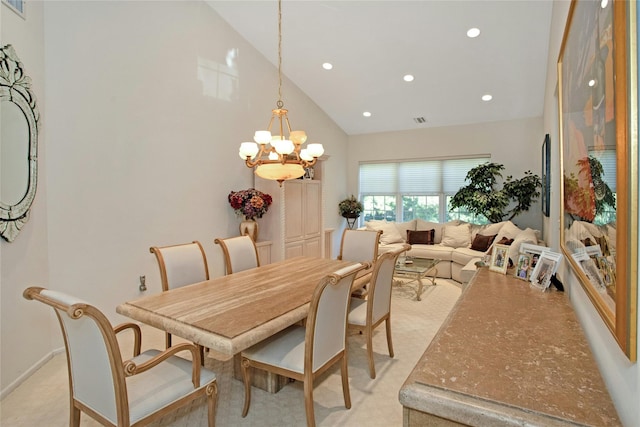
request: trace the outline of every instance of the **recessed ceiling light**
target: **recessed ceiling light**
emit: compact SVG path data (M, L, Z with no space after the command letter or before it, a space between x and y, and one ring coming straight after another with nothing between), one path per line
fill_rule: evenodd
M333 66L331 63L325 62L327 63L323 63L322 66L325 70L330 70L334 67Z
M602 9L606 8L608 4L608 0L601 0L601 7Z
M408 74L404 76L403 79L406 82L410 82L414 80L414 76L409 74Z
M479 36L480 32L481 31L477 28L472 28L467 31L467 36L470 38L474 38Z
M590 81L589 79L588 86L590 87L594 87L596 83L597 82L593 79L591 79Z
M488 101L492 100L492 95L488 94L486 94L482 96L482 100L484 101Z
M367 112L363 112L363 116L366 117L371 117L371 112L365 111Z

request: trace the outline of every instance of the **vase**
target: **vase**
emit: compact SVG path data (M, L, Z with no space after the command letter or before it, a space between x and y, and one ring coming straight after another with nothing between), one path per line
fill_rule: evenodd
M248 235L252 238L254 242L257 242L258 236L258 224L255 220L251 219L244 219L240 224L240 235Z

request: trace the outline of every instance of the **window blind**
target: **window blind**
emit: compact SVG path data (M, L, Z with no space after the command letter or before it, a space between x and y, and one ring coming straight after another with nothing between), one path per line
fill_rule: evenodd
M465 183L465 177L469 170L491 159L488 157L449 159L377 163L369 163L361 164L359 173L360 195L375 194L379 195L388 194L416 195L455 194Z

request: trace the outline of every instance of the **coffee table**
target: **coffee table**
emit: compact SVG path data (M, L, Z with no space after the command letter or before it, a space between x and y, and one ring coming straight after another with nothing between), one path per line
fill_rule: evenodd
M394 281L397 284L410 284L416 282L418 286L416 290L416 300L420 302L423 289L423 283L422 279L427 278L431 280L431 285L436 286L435 279L437 272L437 265L442 260L438 259L410 258L406 257L399 257L394 270L394 277L401 278L410 278L410 282L403 282L399 280Z

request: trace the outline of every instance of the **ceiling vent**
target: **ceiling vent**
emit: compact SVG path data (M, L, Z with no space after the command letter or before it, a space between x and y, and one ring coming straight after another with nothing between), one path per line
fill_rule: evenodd
M417 117L413 119L414 121L415 122L419 124L426 123L426 119L423 117Z

